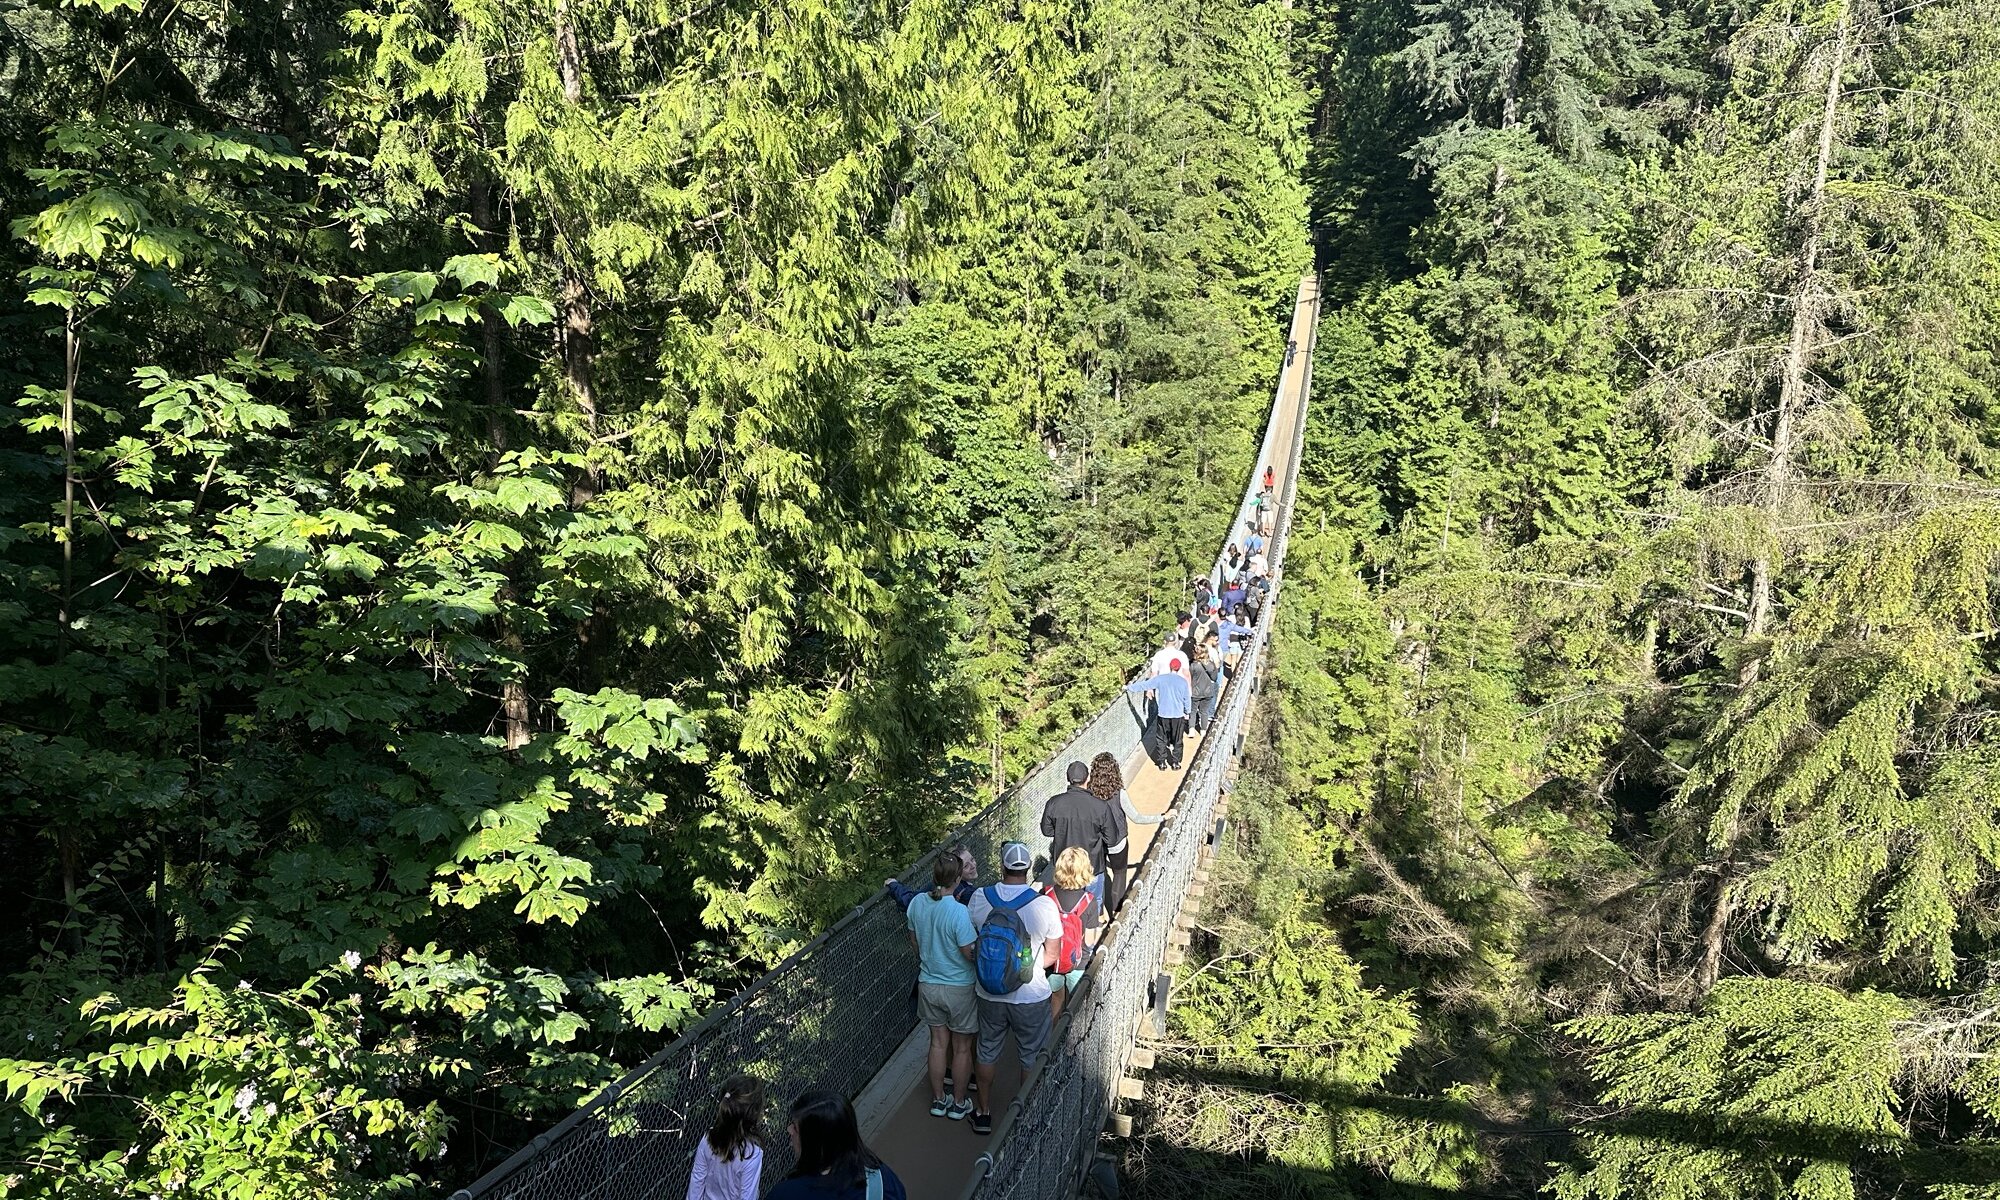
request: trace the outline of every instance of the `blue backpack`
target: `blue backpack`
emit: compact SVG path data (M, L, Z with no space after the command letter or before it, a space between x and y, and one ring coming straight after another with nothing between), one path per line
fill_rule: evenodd
M1001 900L997 884L984 889L992 910L978 932L975 953L975 967L978 984L988 995L1009 995L1034 977L1034 947L1019 911L1040 897L1033 888L1026 888L1011 901Z

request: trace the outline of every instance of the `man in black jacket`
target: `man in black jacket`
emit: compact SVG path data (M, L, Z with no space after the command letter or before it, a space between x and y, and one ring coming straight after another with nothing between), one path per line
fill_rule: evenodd
M1092 889L1101 907L1107 847L1113 840L1115 828L1106 803L1083 787L1089 777L1089 767L1081 761L1071 761L1066 772L1069 788L1048 800L1042 818L1040 831L1051 839L1049 858L1051 863L1059 859L1063 851L1071 846L1082 847L1090 857L1094 876Z

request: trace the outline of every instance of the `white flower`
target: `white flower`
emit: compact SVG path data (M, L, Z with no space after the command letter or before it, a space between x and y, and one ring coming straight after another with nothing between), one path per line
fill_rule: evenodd
M236 1094L233 1102L236 1109L246 1113L258 1098L258 1093L254 1084L245 1084Z
M341 954L341 961L347 970L352 971L358 969L362 961L362 956L358 951L350 949Z
M279 1107L273 1102L266 1102L263 1108L264 1113L268 1117L272 1117L276 1115Z
M246 991L251 990L251 984L246 979L239 979L236 985L236 990L241 991Z

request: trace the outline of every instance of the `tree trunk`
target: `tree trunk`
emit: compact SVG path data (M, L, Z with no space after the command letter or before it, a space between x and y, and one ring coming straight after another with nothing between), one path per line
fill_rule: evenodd
M582 94L582 67L580 50L569 0L556 0L556 38L559 68L565 99L572 105L580 103Z
M1823 234L1824 203L1850 36L1849 13L1843 4L1819 123L1815 168L1811 188L1802 203L1804 230L1792 303L1793 315L1774 419L1770 459L1764 474L1761 503L1774 528L1752 564L1752 580L1746 634L1753 641L1767 636L1772 613L1774 584L1772 546L1777 522L1790 494L1797 421L1806 403L1817 338L1822 292L1817 273ZM1755 683L1761 671L1762 653L1752 646L1740 672L1740 682L1745 688Z
M59 661L66 659L70 632L73 620L76 469L75 404L80 365L81 341L77 309L74 305L66 314L64 384L62 393L61 434L63 453L63 496L61 582L57 655Z
M592 376L594 353L594 323L589 294L577 263L565 261L561 289L563 319L562 347L566 380L572 398L583 417L588 442L587 453L594 449L597 435L597 411ZM581 104L583 86L583 67L570 0L556 0L556 38L559 68L564 98L572 107ZM601 481L596 467L587 465L572 489L572 506L581 507L601 491Z
M482 308L483 366L489 447L495 465L508 447L506 415L509 411L504 373L505 323L489 306ZM531 712L529 691L525 678L516 674L502 681L501 709L505 744L509 751L524 747L531 740ZM482 249L494 250L499 240L490 183L482 178L473 182L470 195L473 222L481 231ZM511 582L500 588L500 643L510 656L525 672L525 645L510 610L517 594Z
M67 939L73 955L82 955L84 946L79 910L80 904L81 852L80 834L74 826L62 826L57 829L57 837L66 912Z
M1842 4L1818 127L1815 166L1811 187L1802 202L1804 230L1793 297L1793 315L1773 426L1771 457L1764 474L1761 503L1771 527L1753 563L1744 660L1739 669L1739 686L1748 689L1760 679L1764 648L1756 643L1767 636L1772 618L1774 585L1773 552L1777 527L1791 490L1797 421L1805 405L1817 342L1821 295L1818 267L1824 229L1824 205L1850 38L1850 10ZM1703 933L1696 979L1700 991L1707 992L1720 976L1732 907L1741 825L1733 816L1721 841L1722 858L1713 908Z

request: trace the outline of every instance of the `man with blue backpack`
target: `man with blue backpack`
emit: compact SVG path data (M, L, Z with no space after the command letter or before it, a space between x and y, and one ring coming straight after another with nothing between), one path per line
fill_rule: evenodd
M975 1134L990 1134L994 1123L989 1106L998 1064L1008 1033L1013 1033L1024 1072L1033 1069L1048 1045L1052 1028L1051 989L1045 974L1062 942L1062 919L1054 901L1028 881L1033 859L1026 844L1008 841L1001 849L1002 882L975 891L968 908L976 934L973 959L979 1020L976 1061L978 1107L970 1119Z

